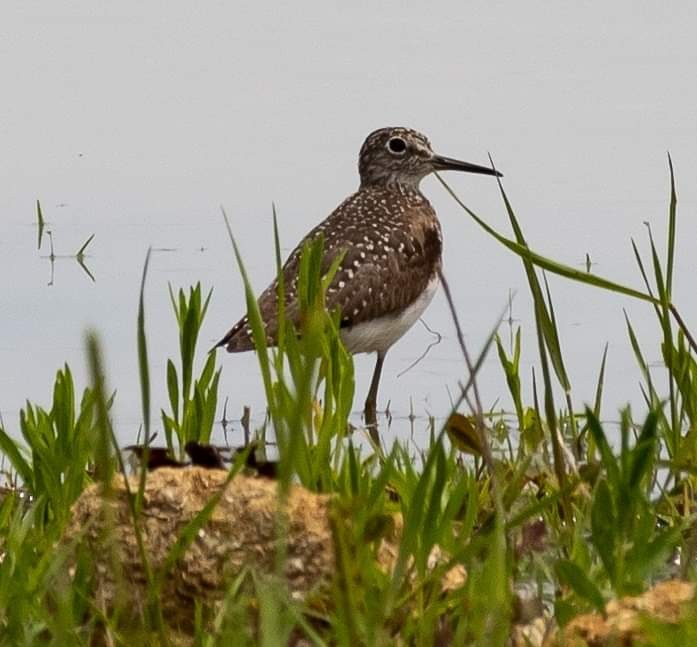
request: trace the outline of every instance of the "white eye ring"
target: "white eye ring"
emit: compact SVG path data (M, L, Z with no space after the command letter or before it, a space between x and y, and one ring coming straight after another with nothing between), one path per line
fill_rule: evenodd
M400 137L395 136L389 139L386 146L388 150L391 154L400 156L404 154L407 149L407 145L405 140Z

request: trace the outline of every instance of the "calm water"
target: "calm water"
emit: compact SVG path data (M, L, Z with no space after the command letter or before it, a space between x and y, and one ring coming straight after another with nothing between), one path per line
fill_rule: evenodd
M155 404L165 405L164 364L178 349L166 285L187 286L198 281L215 291L201 340L207 349L243 312L242 289L220 213L221 203L230 215L255 286L261 291L273 275L271 201L277 205L283 242L287 249L357 186L356 155L365 135L376 127L399 123L423 130L440 153L484 164L491 150L532 248L580 268L588 252L598 274L640 287L628 239L634 236L645 250L645 220L663 244L668 194L667 149L675 161L680 204L675 300L688 322L697 328L697 304L694 298L697 195L697 96L694 4L683 3L664 11L623 3L583 10L571 7L479 7L475 16L457 2L439 12L387 3L353 8L317 2L306 10L216 4L201 12L181 2L150 10L130 1L105 9L66 2L62 12L4 8L0 63L6 100L0 110L0 275L1 279L0 412L11 431L26 397L47 405L55 370L68 361L82 387L86 383L84 333L97 328L105 347L109 386L118 390L114 415L120 439L132 442L141 421L135 335L138 288L146 249L154 246L146 305ZM476 354L513 291L513 324L523 326L523 371L527 394L536 359L532 313L521 263L478 228L431 178L422 185L441 217L445 238L445 266L471 352ZM592 399L604 343L610 343L604 416L612 419L623 402L642 408L638 372L627 340L622 308L626 308L652 361L659 361L658 332L649 306L551 278L563 345L577 405ZM379 401L397 417L392 433L409 434L406 417L412 408L423 430L427 414L443 415L464 369L443 295L439 293L424 319L443 338L416 367L399 376L428 346L434 337L419 324L388 355ZM238 418L245 403L260 415L264 397L254 355L222 354L221 404L229 396L228 414ZM448 174L447 179L469 206L506 234L510 230L495 183L489 178ZM47 240L37 251L34 202L40 198L57 254L72 254L94 233L86 261L94 281L70 258L57 258L52 271ZM479 378L485 405L509 406L503 374L492 354ZM374 359L361 355L357 360L357 410L361 409Z

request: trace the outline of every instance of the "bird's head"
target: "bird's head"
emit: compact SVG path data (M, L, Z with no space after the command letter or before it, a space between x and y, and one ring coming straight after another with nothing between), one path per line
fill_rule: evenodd
M388 127L374 131L366 139L359 154L359 170L362 186L402 186L406 188L417 188L421 180L432 172L440 170L450 170L500 176L502 175L493 169L445 157L435 154L427 137L417 131L402 127Z

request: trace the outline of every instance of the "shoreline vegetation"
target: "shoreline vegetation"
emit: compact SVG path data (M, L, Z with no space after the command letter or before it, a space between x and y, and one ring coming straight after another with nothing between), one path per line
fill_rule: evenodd
M145 298L149 253L145 259L136 323L143 429L132 466L116 440L109 414L114 397L102 364L98 333L85 334L90 383L80 391L67 364L58 371L49 407L27 402L20 414L19 431L0 428L5 483L0 500L0 645L230 645L428 645L625 644L697 644L695 487L697 483L697 343L672 297L676 246L677 200L671 159L666 253L660 252L648 228L649 257L643 258L635 241L630 241L643 289L633 288L549 259L531 249L501 183L499 188L514 236L503 236L467 207L439 176L447 192L483 230L521 259L533 302L538 356L532 378L520 374L521 335L519 327L509 348L497 335L498 322L481 350L466 347L451 295L457 287L441 276L463 358L463 374L451 412L442 412L445 424L431 424L428 443L416 450L397 438L390 447L373 444L366 430L350 424L354 393L353 360L340 342L337 313L324 309L324 295L332 275L321 275L322 239L307 246L301 259L298 291L304 317L296 332L280 312L279 347L267 348L257 304L229 223L225 220L242 280L268 411L261 427L248 429L251 441L211 469L175 465L209 444L220 404L217 354L199 349L199 334L213 295L198 285L169 292L179 332L178 359L167 361L165 376L150 375ZM599 369L595 392L575 395L568 375L559 332L547 273L643 301L657 316L666 389L657 385L644 348L625 312L628 340L636 358L646 410L620 410L619 435L602 424L602 401L607 348L598 343ZM514 410L504 415L485 410L477 388L477 370L488 353L496 351ZM152 410L150 379L166 379L168 403L160 413ZM632 608L632 625L611 622L612 610ZM676 603L667 612L656 600L661 590ZM274 240L277 269L282 265L274 212ZM608 627L604 638L587 629L593 621ZM531 379L532 402L523 401L523 380ZM167 449L167 467L152 469ZM267 442L276 444L273 462L266 455Z

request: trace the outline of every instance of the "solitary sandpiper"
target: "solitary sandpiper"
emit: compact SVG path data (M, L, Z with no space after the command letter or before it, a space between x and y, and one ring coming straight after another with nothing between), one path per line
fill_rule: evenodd
M386 352L419 318L433 298L437 285L442 256L442 237L440 224L433 207L419 189L420 181L435 170L452 170L500 176L494 169L436 155L424 134L402 127L387 127L375 131L366 138L359 155L360 185L358 191L351 195L305 237L288 258L283 267L286 302L285 313L297 326L299 313L297 286L300 257L304 244L320 235L325 236L323 271L328 271L337 255L344 253L342 262L327 291L326 304L329 311L339 307L342 342L350 353L377 352L377 359L364 410L365 421L373 438L377 438L376 404L380 376ZM278 329L277 308L278 282L274 281L259 297L258 301L269 344L275 343ZM237 322L218 344L231 352L252 351L254 344L247 316Z

